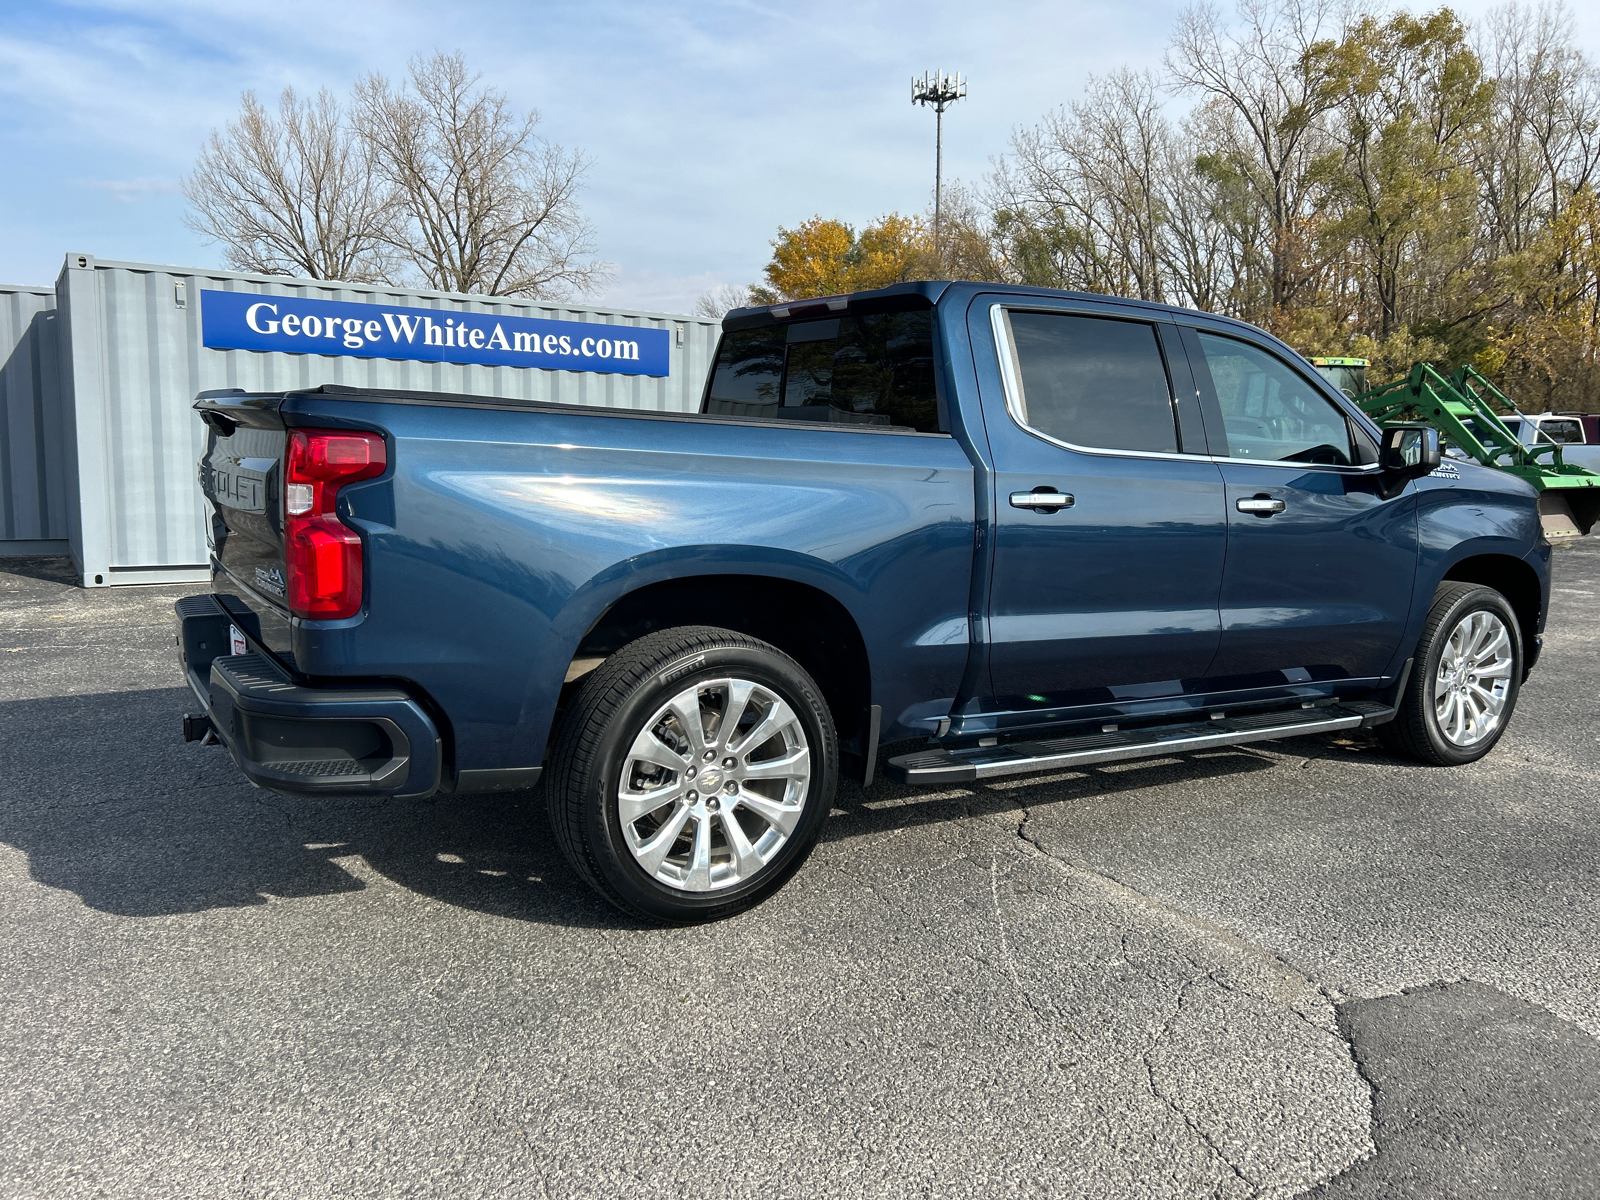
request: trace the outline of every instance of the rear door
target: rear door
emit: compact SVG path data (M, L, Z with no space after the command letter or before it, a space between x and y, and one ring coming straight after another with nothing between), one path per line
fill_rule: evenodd
M1186 681L1203 677L1219 644L1220 624L1217 605L1227 528L1220 471L1208 460L1194 385L1174 327L1084 306L980 297L969 312L974 347L994 347L999 386L985 381L980 390L995 479L992 575L988 611L991 710L1012 712L1000 724L1023 724L1062 708L1183 694Z
M1213 690L1375 677L1384 674L1397 650L1409 614L1418 563L1414 488L1385 499L1373 445L1307 374L1261 342L1186 327L1184 334L1226 486L1227 558L1221 593L1222 642L1210 672Z

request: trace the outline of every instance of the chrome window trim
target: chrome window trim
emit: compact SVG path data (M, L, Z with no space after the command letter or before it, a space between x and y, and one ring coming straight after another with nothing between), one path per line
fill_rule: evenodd
M991 325L996 342L1007 412L1014 423L1025 432L1047 442L1076 452L1109 457L1188 461L1204 461L1208 456L1179 452L1154 452L1083 446L1064 441L1038 430L1027 422L1019 366L1010 333L1007 315L1012 308L1056 315L1083 316L1095 317L1099 315L1083 311L1006 304L997 301L991 307ZM1129 318L1148 326L1154 331L1154 321ZM1100 319L1124 319L1100 316Z
M1348 465L1305 463L1280 460L1265 460L1219 456L1206 456L1209 461L1220 463L1233 463L1256 466L1274 467L1286 469L1332 471L1351 474L1379 474L1382 467L1378 464Z
M1063 309L996 302L990 306L992 331L996 342L998 362L1008 416L1019 429L1047 443L1079 453L1103 457L1193 462L1236 463L1285 469L1333 471L1352 474L1376 474L1382 469L1378 464L1350 465L1301 463L1278 460L1264 460L1179 452L1153 452L1082 446L1056 438L1031 426L1025 419L1019 370L1014 346L1010 337L1007 313L1012 310L1083 316L1101 315L1078 309ZM1106 319L1139 320L1137 318L1102 317ZM1139 321L1153 326L1155 321Z

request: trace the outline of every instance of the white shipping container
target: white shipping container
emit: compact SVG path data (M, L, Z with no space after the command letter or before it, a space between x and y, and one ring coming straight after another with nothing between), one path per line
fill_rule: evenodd
M59 415L66 441L58 489L65 497L65 535L85 586L208 579L204 503L194 479L205 435L190 409L196 392L209 389L284 390L329 384L497 396L560 403L665 411L696 411L721 328L717 319L586 306L98 260L87 254L69 254L54 292L60 370L42 404ZM669 331L670 365L666 377L347 356L331 338L325 354L207 348L202 342L202 290L431 309L443 312L549 319ZM19 537L48 538L55 525L34 521Z
M56 298L51 288L0 286L0 555L63 554L67 552L68 524L65 434L62 411Z

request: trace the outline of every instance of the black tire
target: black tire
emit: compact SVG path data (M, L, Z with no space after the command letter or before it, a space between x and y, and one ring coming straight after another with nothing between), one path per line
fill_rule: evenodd
M1455 766L1477 761L1497 744L1512 718L1522 678L1524 657L1520 626L1515 613L1505 597L1491 588L1468 583L1446 582L1437 589L1394 720L1376 728L1381 742L1391 753L1432 765ZM1511 663L1508 684L1497 724L1490 734L1468 746L1454 744L1441 727L1435 708L1440 668L1450 634L1468 617L1480 611L1492 614L1503 624L1510 642Z
M797 662L765 642L717 627L689 626L656 632L623 647L592 672L562 720L553 749L547 800L557 842L576 872L609 902L630 915L664 923L690 924L723 918L753 906L780 888L805 861L832 806L838 779L838 751L834 722L818 686ZM798 719L809 751L809 781L792 785L805 796L798 823L765 864L748 877L712 891L688 891L662 882L644 869L625 839L616 791L632 745L661 706L696 683L729 677L750 681L780 697ZM706 823L715 830L733 814L732 801L728 813Z

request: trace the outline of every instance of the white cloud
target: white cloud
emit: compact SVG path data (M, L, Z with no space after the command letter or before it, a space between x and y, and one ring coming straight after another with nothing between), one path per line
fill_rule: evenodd
M143 178L124 180L81 180L83 187L104 191L117 201L123 203L143 202L157 196L177 194L181 191L181 181L174 179Z
M668 275L647 269L636 269L619 272L599 298L582 301L634 311L691 314L700 296L731 281L710 272L681 276Z
M770 7L734 0L541 4L459 0L443 9L431 2L351 3L291 0L256 6L218 0L83 0L67 5L0 5L0 155L10 179L28 182L0 193L0 278L52 278L66 247L200 264L217 258L182 226L182 201L159 184L185 174L208 131L234 117L240 92L328 87L341 96L369 69L400 76L410 55L457 49L519 105L541 110L545 136L587 152L594 164L582 201L599 234L599 254L620 267L609 296L680 311L716 283L757 279L776 229L819 213L861 224L889 210L916 211L928 203L933 173L933 118L909 101L909 79L930 66L965 72L972 90L945 119L946 178L980 180L1015 128L1080 95L1087 75L1121 65L1158 66L1167 31L1185 0L1017 0L1003 5L937 0L914 4L838 0ZM1600 5L1574 14L1583 44L1600 49ZM1464 0L1464 12L1479 17L1492 0Z

